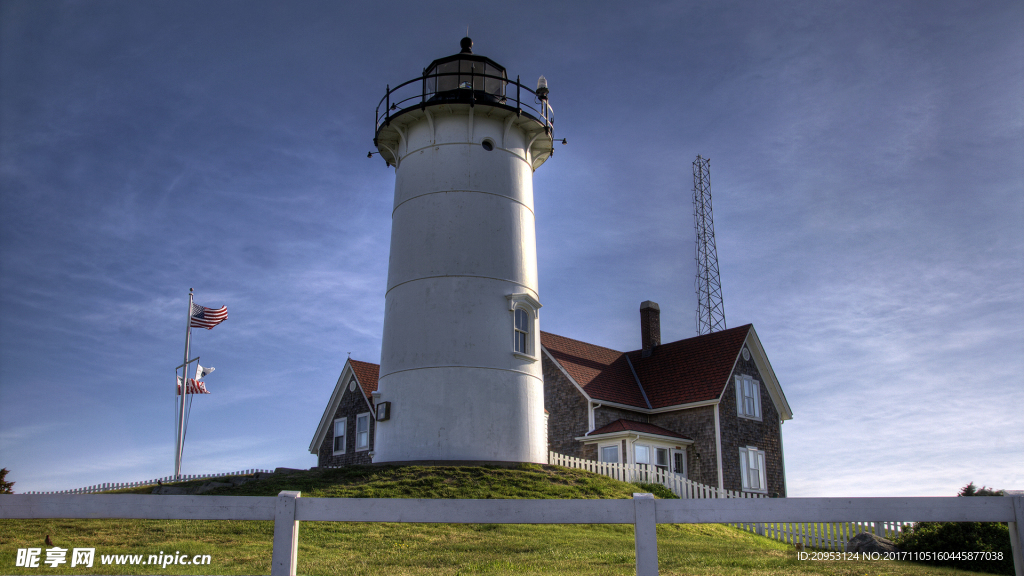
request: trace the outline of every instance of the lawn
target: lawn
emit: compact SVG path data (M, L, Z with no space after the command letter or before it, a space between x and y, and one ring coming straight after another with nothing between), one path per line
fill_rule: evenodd
M299 574L545 574L629 575L634 573L633 528L629 525L475 525L303 522L300 526L298 565ZM0 574L269 574L273 522L117 520L0 520ZM629 498L639 487L582 471L550 466L527 466L515 469L484 467L362 467L283 474L210 493L228 495L275 495L282 490L301 490L305 497L511 498ZM902 562L866 561L799 561L792 546L720 525L658 525L660 574L734 575L833 574L911 575L969 573ZM16 568L16 549L33 547L48 548L44 540L48 534L55 547L96 547L96 560L92 569L61 567ZM211 556L209 566L101 565L100 556L138 554L145 563L149 555L178 554ZM148 487L121 491L147 493Z

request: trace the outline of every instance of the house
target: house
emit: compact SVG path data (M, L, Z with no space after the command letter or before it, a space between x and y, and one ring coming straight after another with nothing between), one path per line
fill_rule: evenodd
M665 344L660 339L660 309L655 302L641 304L641 349L623 352L541 331L544 403L548 418L548 450L587 459L628 464L646 464L679 473L694 481L724 489L786 496L786 485L781 424L793 414L754 329L750 324ZM370 462L373 446L373 399L379 366L349 359L338 380L309 450L318 456L318 466L335 466Z
M318 467L330 467L360 464L370 464L374 437L374 405L372 394L377 388L379 365L349 359L346 362L335 386L309 449L311 453L318 455Z

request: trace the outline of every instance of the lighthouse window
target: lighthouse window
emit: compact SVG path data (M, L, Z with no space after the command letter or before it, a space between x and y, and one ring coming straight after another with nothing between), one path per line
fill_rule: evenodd
M538 312L541 304L533 295L522 293L506 294L509 304L509 308L513 340L513 348L512 352L517 358L533 362L538 361L536 343Z
M484 150L488 151L492 151L494 146L493 147L493 143L490 139L486 139L482 141L482 146Z
M516 308L515 313L515 336L514 351L523 354L529 354L528 348L529 322L527 312L522 308Z

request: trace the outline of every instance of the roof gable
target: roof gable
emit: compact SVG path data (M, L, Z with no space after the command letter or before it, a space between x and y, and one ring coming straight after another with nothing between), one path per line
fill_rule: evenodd
M363 392L366 397L370 399L372 392L377 391L380 365L349 359L352 369Z
M627 353L653 409L718 399L722 393L752 325L742 326L656 346L649 357L644 358L640 350Z
M612 402L642 408L648 408L623 352L548 333L541 331L541 344L548 352L586 393L594 400Z
M586 436L593 436L621 432L638 432L669 437L677 438L685 440L693 440L679 433L652 424L622 419L618 419L602 427L587 433Z
M719 402L745 343L751 352L779 413L784 420L793 418L791 410L752 325L741 326L660 345L645 359L640 349L625 353L541 331L541 343L548 353L593 401L618 404L644 411L657 411L698 403Z
M353 360L349 357L336 383L309 448L310 453L318 454L319 448L325 437L343 396L347 389L351 377L355 376L367 405L371 412L373 411L371 393L377 389L379 373L379 365Z

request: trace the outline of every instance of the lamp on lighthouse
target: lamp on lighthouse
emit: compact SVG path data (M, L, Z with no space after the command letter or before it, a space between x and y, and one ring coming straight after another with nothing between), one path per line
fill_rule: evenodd
M468 37L462 39L460 53L433 61L424 72L425 81L424 92L432 95L431 101L445 100L460 101L483 100L493 102L502 102L505 98L505 86L507 82L507 74L504 67L487 58L472 53L472 40Z

